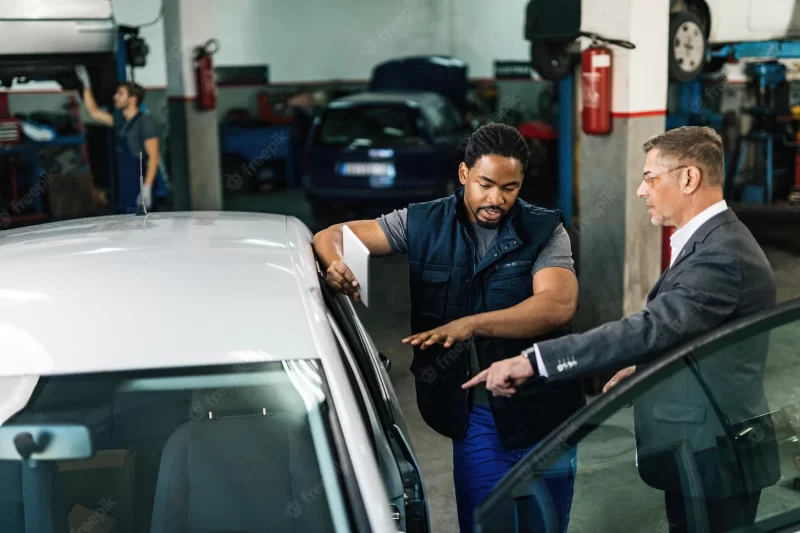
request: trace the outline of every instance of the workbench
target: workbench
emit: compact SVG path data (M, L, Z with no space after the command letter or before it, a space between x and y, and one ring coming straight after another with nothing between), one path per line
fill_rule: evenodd
M10 209L5 220L11 222L43 218L47 216L42 200L42 196L53 176L58 175L53 169L42 169L40 165L40 154L42 150L69 147L83 147L86 141L83 134L58 137L50 141L13 143L0 143L0 157L4 160L12 156L18 156L31 171L33 182L29 191L20 198L20 188L19 177L13 164L9 165L9 174L11 178L11 194ZM23 214L32 204L35 213Z

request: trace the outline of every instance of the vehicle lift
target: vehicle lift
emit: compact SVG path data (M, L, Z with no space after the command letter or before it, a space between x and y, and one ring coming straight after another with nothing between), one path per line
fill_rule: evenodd
M121 25L118 27L116 55L117 79L119 83L130 81L135 81L134 69L145 67L149 48L144 39L139 36L139 28ZM121 212L120 205L128 205L135 202L135 198L117 198L118 192L117 183L120 175L116 165L116 153L109 153L109 160L113 162L112 169L113 179L109 180L109 194L116 211ZM109 152L115 152L117 138L113 131L109 129ZM142 103L140 108L143 112L147 112L146 104ZM165 171L161 162L162 172Z
M726 164L725 197L729 202L740 198L743 202L770 205L774 203L774 179L787 174L792 164L788 162L776 170L776 148L783 148L786 154L793 148L795 152L794 165L794 185L787 199L790 205L800 205L800 135L790 133L784 117L780 117L776 108L775 91L786 83L786 67L778 59L800 59L800 41L767 41L730 44L709 53L709 58L725 58L736 61L746 58L763 58L764 62L749 63L746 71L751 80L751 85L756 91L756 107L741 110L754 118L751 130L741 137L730 165ZM746 171L744 165L749 153L748 149L754 150L754 165ZM795 122L799 119L798 113L793 113Z

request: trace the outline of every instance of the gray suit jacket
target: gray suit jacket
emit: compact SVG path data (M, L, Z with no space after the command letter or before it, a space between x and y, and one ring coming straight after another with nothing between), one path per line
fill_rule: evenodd
M730 209L708 221L695 232L671 267L664 272L649 294L645 308L638 313L589 331L539 343L539 349L550 380L573 379L600 372L615 371L634 364L643 369L659 354L736 319L776 305L776 286L773 272L763 252L751 234ZM759 490L776 482L779 475L774 439L759 430L760 441L746 450L736 448L741 444L728 438L736 424L770 412L762 386L768 348L768 337L764 336L711 355L696 363L693 371L687 366L634 400L636 435L640 474L645 482L657 488L685 494L690 477L699 476L705 497L723 497ZM695 483L692 494L700 496Z

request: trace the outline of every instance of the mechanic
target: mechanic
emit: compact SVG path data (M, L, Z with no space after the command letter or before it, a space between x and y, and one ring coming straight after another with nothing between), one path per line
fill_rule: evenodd
M167 193L164 179L159 167L160 162L159 141L155 119L141 106L145 96L145 89L134 82L124 82L119 85L114 96L114 105L119 114L112 114L99 108L95 100L87 71L84 66L77 66L76 74L83 86L84 104L90 117L102 124L114 128L116 132L117 162L119 173L119 197L123 202L122 209L126 212L136 212L142 202L149 211L156 210L158 201L164 198ZM142 174L144 185L140 186Z
M461 533L472 532L474 510L504 475L549 432L586 403L581 381L565 381L543 390L534 384L516 398L490 397L480 387L469 393L460 388L465 378L537 341L567 334L577 306L578 288L569 239L558 211L538 208L517 198L529 160L529 147L515 128L493 122L478 129L470 137L458 173L461 186L451 197L415 204L376 219L346 223L375 256L406 253L409 261L412 335L402 341L414 347L411 371L414 375L418 407L426 423L437 432L452 439L456 500ZM341 223L316 234L312 243L327 274L327 282L334 289L359 299L358 284L342 259ZM567 529L572 499L577 450L573 449L556 463L544 483L556 506L562 532ZM511 511L508 520L516 519Z
M656 355L727 323L776 306L776 282L771 266L756 239L723 200L724 152L721 137L708 127L681 127L657 136L643 144L646 159L643 181L637 192L649 209L652 224L678 227L671 239L671 263L651 291L643 311L586 332L537 343L516 357L497 362L463 385L465 389L485 383L491 393L511 399L532 381L556 384L562 379L573 380L601 371L620 369L603 390L608 391L622 380L653 365ZM664 491L670 533L693 531L722 532L754 525L761 491L780 480L778 453L763 382L770 338L758 335L692 363L693 375L674 375L634 400L637 464L640 476L647 485ZM745 444L729 436L743 434L733 426L744 419L760 437ZM685 482L686 464L692 464L698 484ZM728 430L718 427L717 419L727 418Z

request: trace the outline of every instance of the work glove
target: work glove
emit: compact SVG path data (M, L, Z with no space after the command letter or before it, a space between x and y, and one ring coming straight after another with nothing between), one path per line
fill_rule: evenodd
M144 185L141 193L137 199L137 205L141 205L143 203L146 209L150 209L152 205L152 185Z
M75 73L82 85L84 89L91 88L90 78L86 69L84 65L79 65L75 67Z

